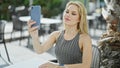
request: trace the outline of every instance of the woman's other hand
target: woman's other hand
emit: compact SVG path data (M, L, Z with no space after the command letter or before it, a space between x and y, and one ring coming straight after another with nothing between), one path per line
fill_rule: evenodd
M38 67L41 68L63 68L61 67L56 64L54 64L50 62L43 64Z

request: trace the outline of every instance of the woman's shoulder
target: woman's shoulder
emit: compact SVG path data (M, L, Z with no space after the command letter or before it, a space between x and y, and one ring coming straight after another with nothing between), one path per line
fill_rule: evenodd
M59 36L61 32L62 31L54 31L50 34L53 36L57 39Z
M91 37L87 34L80 34L79 41L80 44L85 44L83 43L91 45L92 43Z
M53 35L58 35L62 32L60 31L54 31L50 34Z
M90 40L91 39L89 35L87 34L80 34L80 39L85 40Z

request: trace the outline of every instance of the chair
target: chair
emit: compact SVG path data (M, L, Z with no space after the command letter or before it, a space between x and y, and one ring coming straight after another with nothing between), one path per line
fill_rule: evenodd
M45 33L45 27L42 23L40 26L39 32L39 36L43 36Z
M92 61L91 68L100 68L100 63L101 57L100 59L101 54L100 51L97 46L93 45L92 46Z
M48 27L51 28L49 30L49 34L54 31L58 30L58 25L56 24L52 24Z
M2 21L0 21L0 44L2 44L3 42L6 53L8 61L11 63L9 55L5 41L4 34L4 33L6 22ZM0 53L0 57L3 57L1 55Z
M19 39L20 37L20 41L19 45L21 45L21 41L23 37L22 34L23 36L23 31L27 30L27 26L26 28L27 24L28 23L18 20L20 19L16 16L14 15L12 16L13 26L13 32L18 31L20 31L20 35Z

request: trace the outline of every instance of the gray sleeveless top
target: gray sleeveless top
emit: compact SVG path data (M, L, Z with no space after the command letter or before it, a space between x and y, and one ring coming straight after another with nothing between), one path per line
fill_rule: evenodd
M58 38L58 40L56 42L55 51L56 57L58 60L59 64L69 64L82 63L82 53L79 46L79 34L80 36L79 32L72 40L65 40L64 37L64 32L63 30Z

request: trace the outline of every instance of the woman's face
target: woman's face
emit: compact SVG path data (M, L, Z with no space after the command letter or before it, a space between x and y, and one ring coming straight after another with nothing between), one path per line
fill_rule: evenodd
M65 10L63 16L63 21L65 25L76 25L80 20L79 21L80 18L78 10L78 6L72 4L68 6Z

